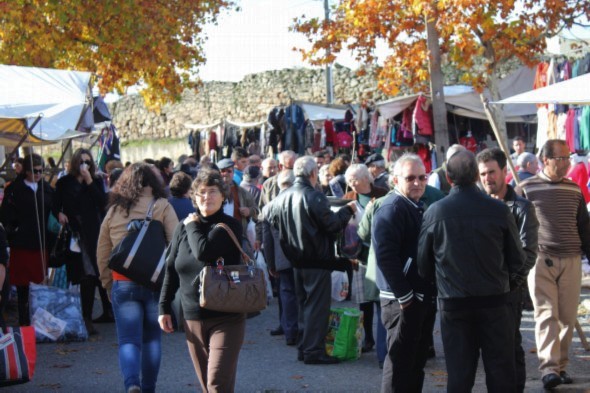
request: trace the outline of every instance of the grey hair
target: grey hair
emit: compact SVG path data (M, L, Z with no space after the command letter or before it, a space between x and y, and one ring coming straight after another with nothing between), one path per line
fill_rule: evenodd
M465 151L466 149L463 145L457 144L452 144L448 149L446 155L446 161L448 162L451 157L456 153L460 151Z
M395 163L393 172L395 177L400 176L401 176L403 166L408 162L414 163L418 165L423 168L425 168L423 162L419 156L415 154L411 153L404 153Z
M277 184L278 184L280 190L286 189L292 186L295 180L295 176L293 172L293 170L284 170L279 173L277 180Z
M285 150L280 153L278 159L280 164L284 166L286 161L290 159L294 159L298 156L297 155L294 151L289 150Z
M300 177L309 178L313 174L314 170L317 171L317 165L313 157L309 156L304 156L297 159L294 164L293 171L295 176Z
M517 165L521 167L522 168L526 168L527 165L538 160L536 156L534 154L527 152L523 152L518 156L517 161Z
M348 167L345 173L345 177L346 183L349 183L353 177L360 179L367 179L371 184L375 181L369 171L367 166L363 164L353 164Z

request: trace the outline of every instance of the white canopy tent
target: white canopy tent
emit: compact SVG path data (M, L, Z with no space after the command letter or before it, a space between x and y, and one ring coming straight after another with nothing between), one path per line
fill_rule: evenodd
M497 102L492 102L492 104L544 104L542 103L553 104L590 105L590 74L585 74L580 76L544 87L535 90L531 90L524 93L515 95Z
M0 65L0 127L0 144L9 147L16 147L21 143L26 146L54 143L60 140L87 134L77 131L83 118L87 116L92 116L92 99L90 85L91 74L87 72L47 69L41 68Z
M487 120L484 108L479 95L471 86L457 85L444 87L445 102L449 111L456 114L467 117ZM500 93L502 97L508 97L512 95L527 91L533 86L535 71L529 68L521 67L521 68L500 81L499 86ZM412 104L416 100L419 94L398 97L376 104L382 116L386 118L391 118L400 113ZM535 121L536 115L536 106L531 104L529 105L508 105L504 107L507 122L530 122ZM487 89L483 91L486 98L492 97Z
M352 107L345 105L334 105L314 103L299 101L294 102L294 104L299 105L303 110L306 116L306 118L312 121L323 121L327 119L336 120L344 120L346 111L351 110L354 114L354 111Z

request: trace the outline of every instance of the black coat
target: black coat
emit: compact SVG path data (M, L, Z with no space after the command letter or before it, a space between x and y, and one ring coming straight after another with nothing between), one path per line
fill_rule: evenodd
M36 193L24 183L24 178L18 178L6 188L0 212L0 218L5 228L10 247L32 250L38 250L42 248L48 249L51 243L50 238L52 237L47 230L47 223L54 193L49 183L42 180L38 183L38 188Z
M454 186L449 195L430 206L424 215L418 245L417 263L420 275L429 280L436 278L439 299L475 298L506 294L515 281L522 282L522 270L526 256L523 250L514 218L506 204L490 197L473 186Z
M88 185L84 182L80 183L73 175L66 175L58 180L56 184L56 190L52 206L53 213L57 219L59 212L63 212L67 217L72 230L79 233L82 244L97 271L96 260L97 243L101 224L105 214L105 209L107 198L102 180L94 178L92 183Z
M326 196L314 188L308 180L302 177L297 177L293 186L280 193L275 199L269 212L268 221L279 230L281 246L285 254L295 268L317 268L336 269L337 265L334 248L334 242L336 235L345 228L353 213L352 209L348 206L342 207L336 214L331 210Z

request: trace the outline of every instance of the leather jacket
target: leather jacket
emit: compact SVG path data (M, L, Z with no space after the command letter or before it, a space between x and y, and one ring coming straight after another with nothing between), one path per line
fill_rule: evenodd
M514 218L506 204L488 196L474 185L468 186L454 186L449 195L431 206L425 213L419 238L417 263L419 274L426 279L434 279L435 272L439 299L447 300L470 298L484 300L494 298L494 302L503 302L502 296L510 291L512 282L521 282L525 278L521 276L525 257ZM470 306L479 306L475 300Z
M337 268L334 243L336 235L345 228L353 213L352 209L347 206L343 207L336 213L331 210L326 196L314 188L307 178L297 177L293 186L279 193L279 194L270 206L268 220L273 226L279 230L281 247L287 257L295 268L320 268L333 269Z
M526 254L526 259L521 270L518 275L526 280L530 270L535 264L537 256L538 242L538 236L539 222L536 215L536 209L532 202L522 197L517 195L513 187L507 184L507 191L504 197L504 201L511 211L515 219L518 228L523 249ZM514 284L518 284L516 281Z

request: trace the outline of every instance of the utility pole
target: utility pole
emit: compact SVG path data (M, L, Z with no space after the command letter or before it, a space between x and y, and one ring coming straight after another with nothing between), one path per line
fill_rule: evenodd
M431 15L427 11L425 18L427 37L427 46L429 53L430 86L432 99L433 111L433 117L436 149L439 166L445 161L445 155L449 145L449 141L446 106L444 96L444 81L441 66L441 60L438 33L436 29L437 14ZM436 12L436 7L432 7L433 12Z
M328 105L333 103L333 93L332 70L332 65L327 63L326 68L326 96ZM328 22L330 19L329 2L328 0L324 0L325 21ZM330 55L329 48L326 54Z

